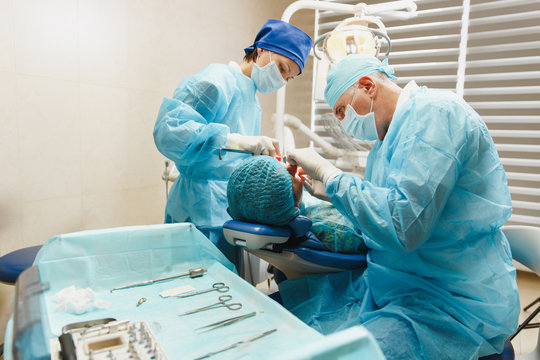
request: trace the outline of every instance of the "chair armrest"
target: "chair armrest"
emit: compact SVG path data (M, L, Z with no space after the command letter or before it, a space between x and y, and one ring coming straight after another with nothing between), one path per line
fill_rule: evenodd
M501 229L509 241L513 259L517 261L530 269L540 276L540 227L521 225L505 225Z

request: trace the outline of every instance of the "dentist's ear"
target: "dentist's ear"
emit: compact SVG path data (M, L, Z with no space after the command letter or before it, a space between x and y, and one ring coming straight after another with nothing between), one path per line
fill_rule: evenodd
M373 98L376 93L377 89L377 84L374 79L368 76L364 76L359 79L357 83L359 89L365 91L369 96Z

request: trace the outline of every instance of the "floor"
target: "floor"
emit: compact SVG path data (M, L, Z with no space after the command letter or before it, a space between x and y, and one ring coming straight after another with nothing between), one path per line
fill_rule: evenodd
M519 319L519 325L540 305L540 302L534 305L526 311L522 309L540 297L540 277L531 272L523 271L518 271L517 279L520 295L521 311ZM524 329L511 341L516 355L527 354L533 351L537 345L539 329L537 328L530 329ZM274 281L264 281L258 284L257 288L267 294L277 291L277 287ZM540 313L531 322L536 323L540 322Z

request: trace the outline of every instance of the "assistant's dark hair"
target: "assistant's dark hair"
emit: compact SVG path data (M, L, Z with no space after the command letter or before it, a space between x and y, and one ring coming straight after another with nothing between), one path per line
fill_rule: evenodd
M257 58L258 54L257 53L257 48L256 46L253 50L245 54L243 60L247 62L255 62Z

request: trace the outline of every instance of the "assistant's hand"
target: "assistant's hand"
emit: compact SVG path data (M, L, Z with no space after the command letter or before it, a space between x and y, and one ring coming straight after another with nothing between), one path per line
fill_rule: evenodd
M312 148L304 148L289 151L286 156L288 163L299 165L313 180L317 180L323 183L326 188L329 181L338 175L342 173L342 171L334 166L334 165L320 155Z
M231 133L227 135L226 148L238 150L251 151L253 154L258 155L281 156L279 149L279 143L277 139L272 138L265 136L248 136L235 133Z
M303 176L303 184L305 189L313 196L325 201L331 202L330 198L327 194L325 190L326 190L326 186L321 182L317 180L315 180L308 176Z

